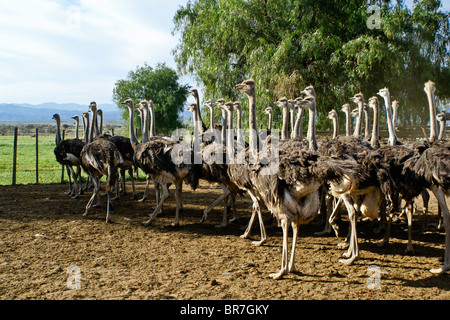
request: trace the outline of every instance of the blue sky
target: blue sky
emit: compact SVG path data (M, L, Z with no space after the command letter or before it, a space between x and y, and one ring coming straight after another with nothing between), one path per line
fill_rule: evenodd
M171 53L178 41L171 33L173 26L172 19L178 7L185 4L187 0L79 0L75 1L39 0L0 0L0 103L27 103L36 104L47 102L88 104L92 100L102 103L111 103L112 91L117 80L126 78L127 72L146 62L153 67L159 62L165 62L172 68L177 69ZM190 78L181 78L182 83L197 86ZM443 0L445 10L450 10L450 0ZM413 0L407 0L408 5Z

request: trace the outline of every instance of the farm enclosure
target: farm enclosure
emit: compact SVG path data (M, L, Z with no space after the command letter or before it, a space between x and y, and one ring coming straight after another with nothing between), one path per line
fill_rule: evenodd
M269 278L269 273L278 270L281 252L281 228L268 228L268 242L260 247L254 247L249 239L240 239L251 213L249 197L237 197L238 220L222 230L213 226L221 221L221 206L213 210L204 224L198 224L203 209L221 193L220 188L202 183L199 189L193 193L186 185L183 195L184 206L180 218L180 227L171 227L175 208L172 193L165 209L165 214L158 217L150 227L141 226L154 204L154 192L144 204L130 199L130 195L123 196L113 204L112 218L115 224L105 224L105 206L94 210L87 218L82 217L90 192L76 200L65 195L66 184L0 186L0 246L2 253L0 257L0 299L276 299L450 299L450 277L433 275L427 270L440 266L444 251L444 234L434 231L413 235L415 255L404 255L407 238L404 223L394 224L390 244L385 248L379 248L376 244L384 236L373 232L374 225L369 222L358 222L361 257L353 266L343 266L338 261L344 251L336 247L341 240L332 235L320 237L313 234L323 227L312 224L301 227L296 259L297 272L278 282ZM368 269L373 264L381 269L380 289L367 289ZM67 271L72 266L78 266L80 273L80 288L69 290L67 284L70 275ZM435 223L437 210L435 198L431 197L431 223ZM347 225L344 214L340 229L344 236ZM252 231L252 240L259 240L259 228ZM137 191L142 194L145 183L139 181ZM414 225L416 229L420 226L420 216L415 216ZM264 210L264 217L269 218L268 211Z

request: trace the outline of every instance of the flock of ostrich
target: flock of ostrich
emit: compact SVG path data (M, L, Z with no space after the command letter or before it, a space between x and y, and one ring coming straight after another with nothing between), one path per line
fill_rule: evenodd
M264 136L258 130L256 119L256 93L254 80L248 78L235 87L248 97L249 119L248 142L243 138L240 101L228 102L222 99L204 104L210 108L210 128L203 123L198 92L194 89L191 93L195 100L188 108L193 113L194 133L190 143L162 135L156 135L153 103L144 99L136 105L141 116L142 140L136 138L134 123L134 102L130 99L123 101L129 112L129 137L102 134L102 121L98 124L99 111L95 102L90 103L89 111L82 114L84 129L84 142L78 138L61 140L59 115L54 115L57 125L55 156L57 161L67 167L73 180L70 184L70 196L76 198L87 186L81 187L81 167L93 184L93 193L86 206L85 217L92 207L100 204L100 177L106 177L105 187L107 200L106 221L110 222L110 197L125 192L125 172L130 172L133 198L137 200L132 171L139 167L146 175L147 183L142 201L146 198L149 183L153 182L156 193L156 206L144 225L149 226L160 212L169 196L169 186L175 185L176 208L174 226L179 225L179 213L182 206L182 185L187 182L194 191L202 180L220 185L223 193L204 210L200 222L205 221L209 212L219 203L223 203L223 219L217 227L224 227L236 217L236 194L248 194L252 201L252 214L243 238L248 237L255 218L259 220L261 239L252 243L261 246L267 239L260 206L266 206L283 230L281 269L269 275L276 280L295 270L295 253L299 225L309 223L321 213L326 223L325 229L317 235L338 231L337 218L343 203L348 214L349 228L346 241L339 246L346 249L340 262L350 266L358 257L357 221L360 217L380 220L385 233L382 244L387 244L394 213L402 203L408 224L408 240L407 251L412 251L412 219L415 198L423 197L425 218L430 192L437 200L446 232L444 262L442 267L429 270L433 273L443 273L450 269L450 221L446 198L450 193L450 144L445 138L445 114L436 115L435 84L431 81L425 83L424 91L428 97L430 116L430 138L410 142L400 142L395 134L396 100L391 105L389 89L380 89L378 95L384 99L389 135L387 140L379 140L379 100L377 96L371 97L366 105L362 92L350 99L357 104L355 129L351 132L352 111L349 103L342 106L347 118L346 135L338 135L336 110L332 110L328 116L334 123L333 137L315 137L316 93L313 86L306 87L295 100L279 99L275 104L282 109L283 120L280 140L272 129L272 110L269 106L264 112L269 115L269 127ZM307 135L304 140L301 131L303 114L307 108L309 116ZM222 126L214 124L214 107L222 110ZM293 228L290 255L288 242L289 227ZM373 125L370 133L369 108L373 110ZM364 114L366 119L364 137L362 131ZM272 172L274 164L266 159L276 160L276 170ZM234 216L229 220L228 213L231 207ZM233 126L235 112L237 116L236 128ZM243 160L239 161L228 161L230 157ZM438 121L442 128L438 136ZM188 143L192 148L180 148Z

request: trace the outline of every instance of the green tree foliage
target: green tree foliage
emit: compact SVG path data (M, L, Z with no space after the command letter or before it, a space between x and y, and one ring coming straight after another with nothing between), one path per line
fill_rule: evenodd
M128 72L127 79L117 81L113 90L113 100L122 111L122 117L125 121L129 119L128 108L120 103L129 98L133 100L135 104L144 99L153 101L156 121L155 126L157 133L171 133L175 129L183 126L179 114L183 110L183 106L187 99L189 90L189 86L179 84L179 78L176 72L164 64L157 64L155 69L145 63L144 66L137 66L136 70ZM141 121L136 110L135 119L135 124L140 134L141 130Z
M366 98L376 95L379 89L386 87L390 89L392 98L400 101L399 116L402 124L427 124L427 102L423 87L425 81L432 80L436 83L438 97L445 98L450 95L449 40L449 13L442 10L440 0L415 1L414 7L408 8L403 1L289 0L191 0L184 6L179 8L174 17L174 34L180 34L180 42L174 50L176 61L181 72L193 75L205 88L204 100L219 98L246 100L234 88L235 84L248 77L254 78L257 84L257 105L260 123L267 121L262 111L266 106L281 97L295 98L305 86L313 84L317 92L318 126L323 129L330 126L330 122L325 115L333 108L339 110L355 93L363 92ZM373 19L375 13L368 10L370 3L380 8L380 28L369 28L367 22ZM280 110L274 107L276 121Z

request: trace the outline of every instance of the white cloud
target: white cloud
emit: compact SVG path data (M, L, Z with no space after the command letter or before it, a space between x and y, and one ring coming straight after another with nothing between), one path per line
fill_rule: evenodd
M110 102L114 83L127 75L128 71L145 62L154 65L159 62L166 62L169 66L176 68L170 51L176 46L176 41L171 34L172 18L178 6L186 2L180 0L162 1L84 0L63 2L54 0L23 0L19 1L2 1L2 8L0 12L0 69L2 73L0 80L0 102L16 102L39 103L50 101L86 103L94 99L99 102Z

